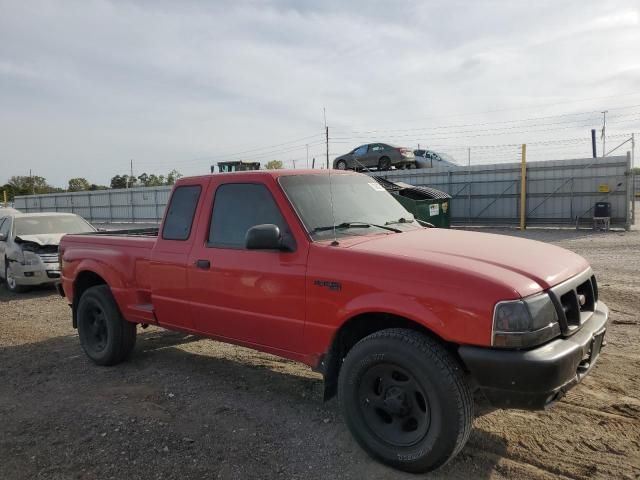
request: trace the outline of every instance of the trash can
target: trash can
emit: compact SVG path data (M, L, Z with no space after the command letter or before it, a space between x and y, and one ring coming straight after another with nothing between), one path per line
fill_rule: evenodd
M430 223L439 228L450 228L451 197L445 192L429 187L415 186L400 182L392 182L381 177L373 177L377 182L393 195L396 200L418 219Z

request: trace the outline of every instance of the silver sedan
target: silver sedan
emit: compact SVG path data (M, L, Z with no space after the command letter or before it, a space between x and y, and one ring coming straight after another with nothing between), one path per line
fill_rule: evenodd
M49 284L57 282L60 276L60 269L58 255L58 246L61 239L66 233L73 233L96 232L95 228L78 215L67 213L39 213L27 214L15 213L0 218L0 276L6 283L7 287L10 291L18 293L26 290L31 286Z

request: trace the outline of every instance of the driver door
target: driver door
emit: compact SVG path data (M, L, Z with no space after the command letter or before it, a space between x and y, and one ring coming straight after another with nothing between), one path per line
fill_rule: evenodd
M353 154L354 162L354 166L356 169L360 169L364 167L370 167L368 156L369 145L363 145L354 150Z
M271 348L283 351L299 351L301 345L305 318L305 286L307 243L298 241L294 251L250 250L245 249L245 236L248 229L258 224L274 224L279 226L282 235L293 235L281 210L286 201L277 189L271 189L264 183L226 182L215 185L217 179L214 175L211 189L206 200L210 217L206 231L199 232L199 238L190 255L188 275L189 294L191 295L196 329L212 336Z

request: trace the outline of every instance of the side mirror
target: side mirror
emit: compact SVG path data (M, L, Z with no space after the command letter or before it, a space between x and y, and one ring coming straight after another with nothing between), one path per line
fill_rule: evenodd
M247 232L245 238L245 245L247 249L281 250L285 249L279 227L274 224L262 224L250 228Z
M7 235L3 233L0 233L0 241L4 241L3 242L7 240Z

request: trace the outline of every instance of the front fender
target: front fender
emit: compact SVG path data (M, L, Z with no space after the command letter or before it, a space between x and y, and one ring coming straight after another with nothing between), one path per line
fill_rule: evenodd
M445 340L452 340L445 328L445 321L434 312L431 304L423 299L414 296L390 292L379 291L361 295L352 299L337 311L338 323L338 329L351 319L360 315L374 313L387 314L405 318L426 328Z

